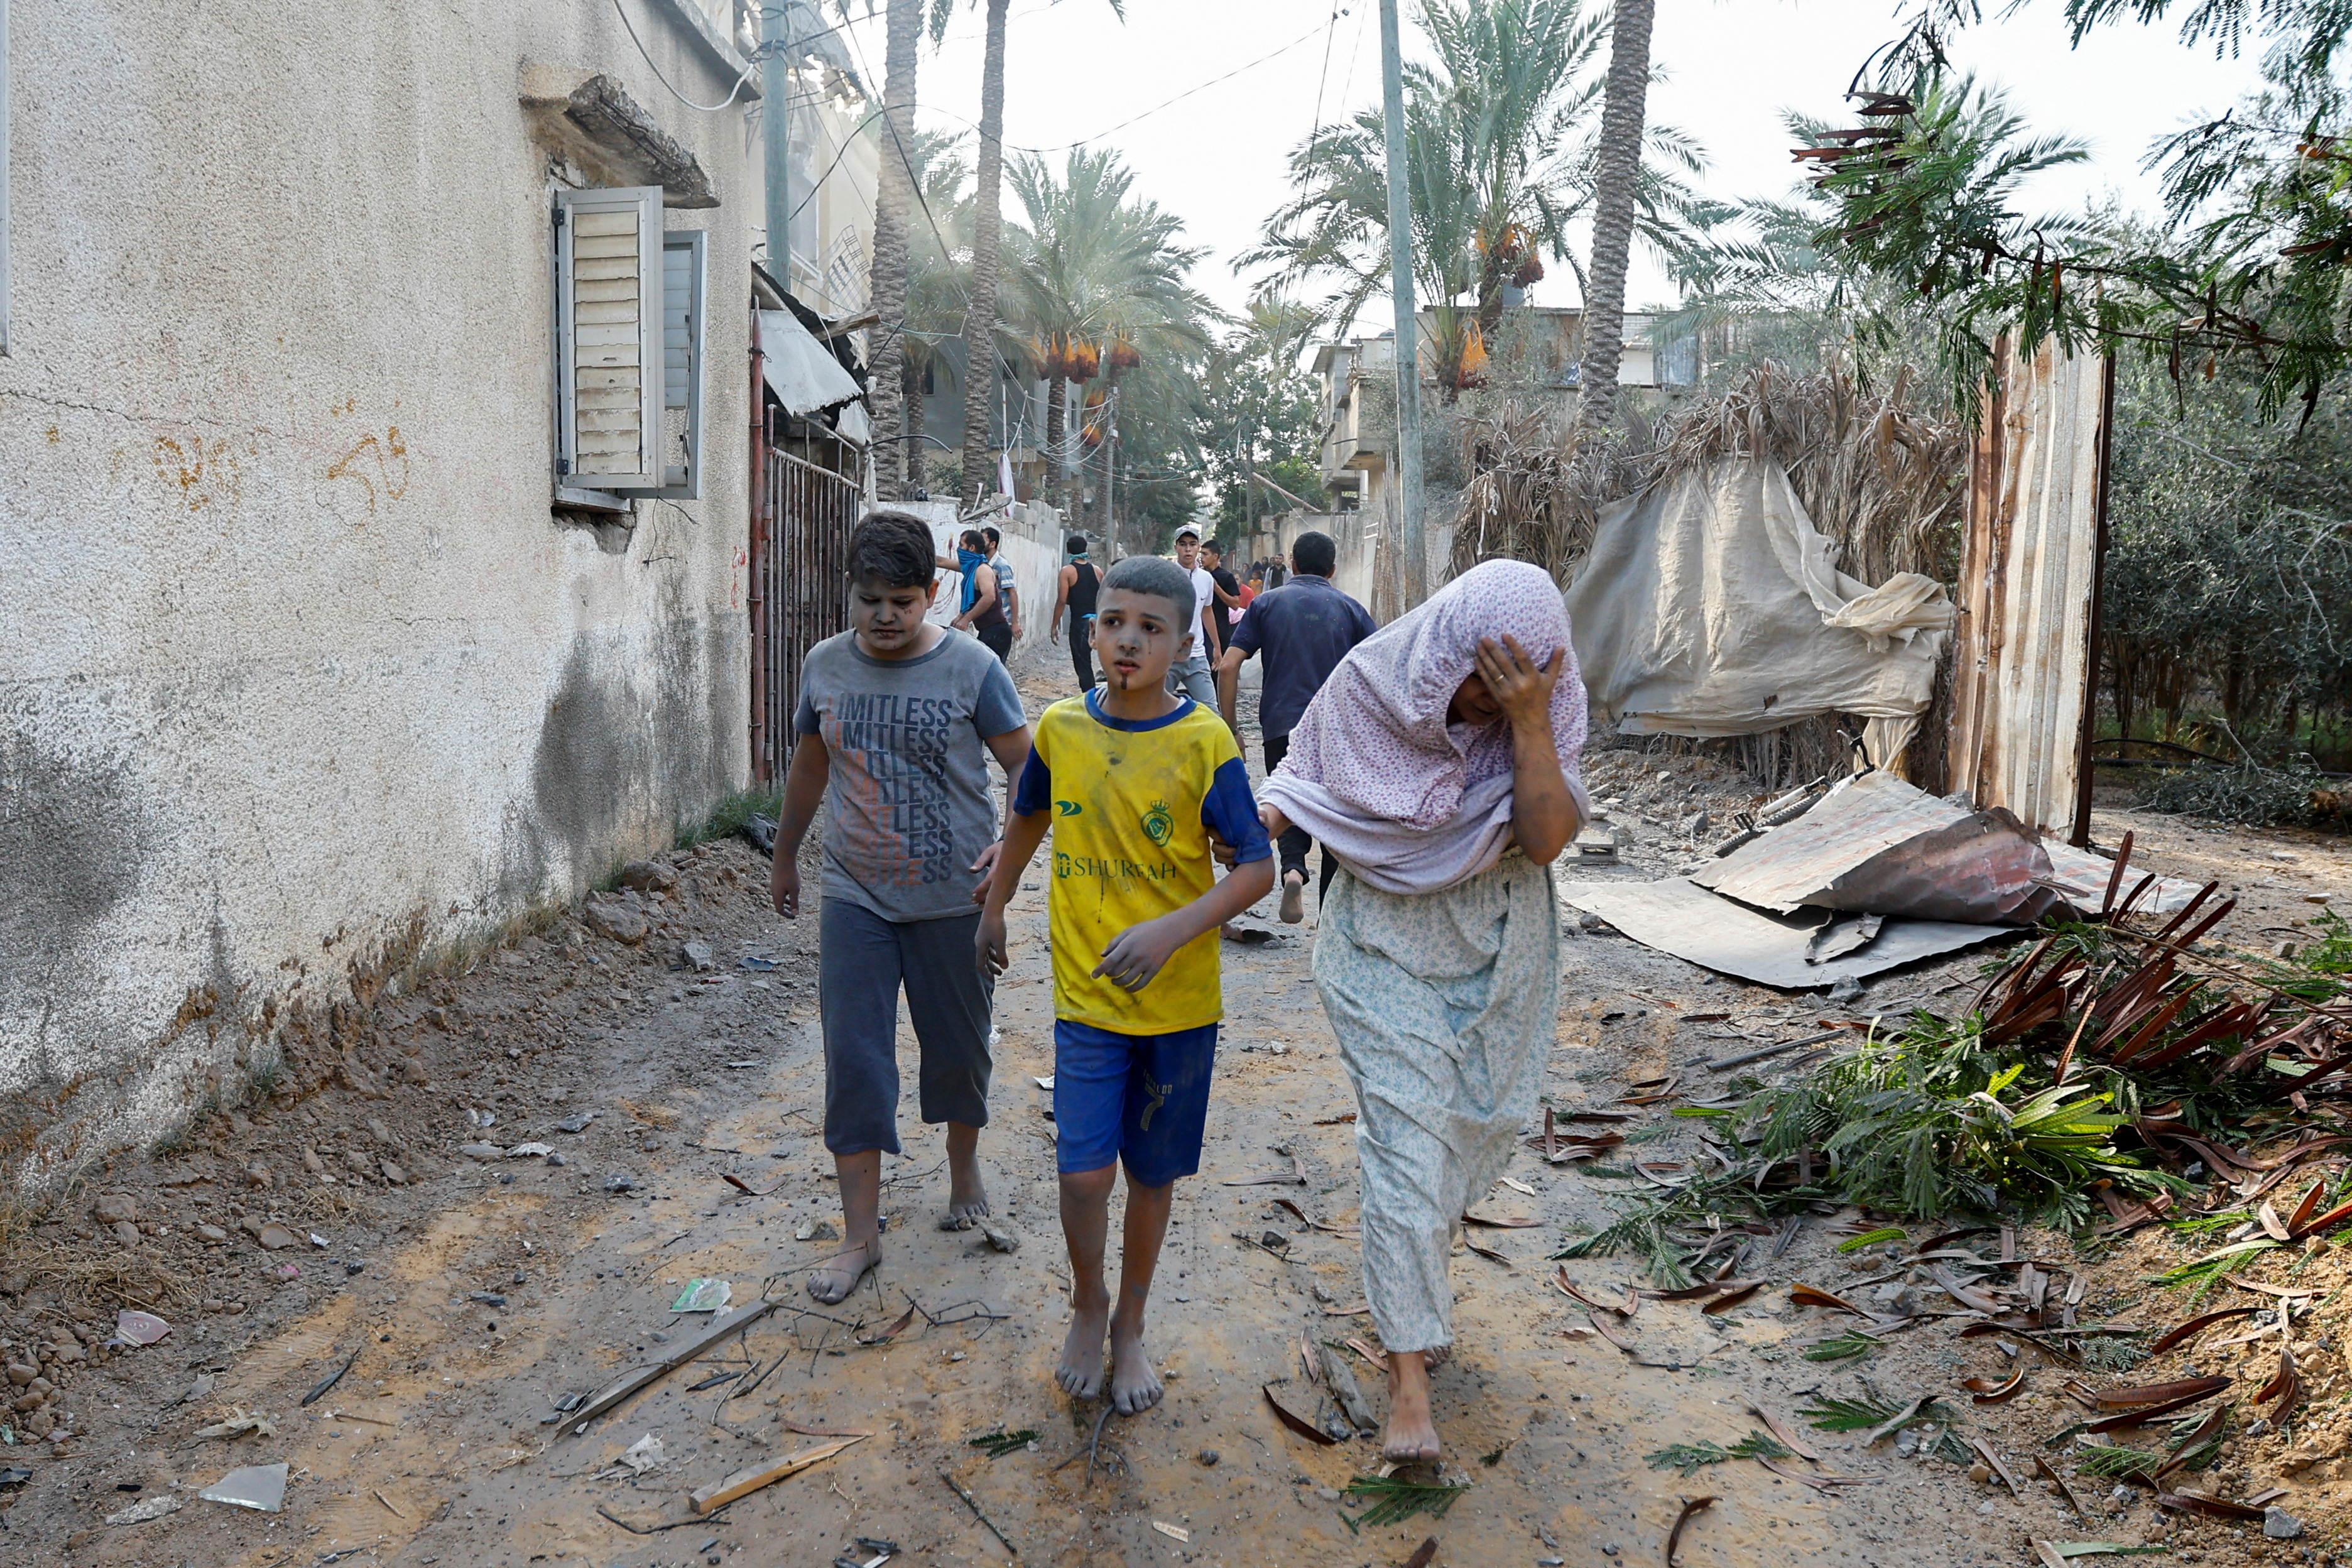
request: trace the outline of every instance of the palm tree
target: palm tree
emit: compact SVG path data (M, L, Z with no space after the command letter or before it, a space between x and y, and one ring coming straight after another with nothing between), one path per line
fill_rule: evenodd
M1589 272L1577 427L1580 432L1608 429L1615 418L1622 354L1625 277L1640 172L1655 0L1617 0L1597 154L1591 264Z
M1546 255L1580 274L1568 229L1591 208L1597 180L1597 140L1591 128L1602 85L1591 71L1606 33L1601 19L1585 15L1580 0L1425 0L1419 16L1437 55L1435 64L1405 67L1405 130L1417 289L1433 303L1440 343L1438 374L1451 388L1461 384L1463 361L1496 332L1507 290L1540 279ZM1368 300L1387 288L1388 247L1384 123L1372 108L1313 138L1291 155L1293 197L1269 218L1263 241L1241 263L1273 262L1279 283L1324 277L1336 286L1321 310L1342 331ZM1638 184L1636 223L1645 239L1673 255L1687 247L1696 198L1664 164L1691 173L1702 165L1696 148L1677 132L1659 128L1646 139L1651 159Z
M970 226L969 167L956 150L957 137L935 131L918 132L912 149L916 187L932 221L910 225L907 292L900 339L906 414L905 472L908 490L927 488L925 408L927 397L940 382L955 382L958 368L942 345L962 333L967 315L968 277L961 257Z
M910 211L915 183L909 162L914 151L918 51L923 20L923 0L886 0L886 68L869 303L879 318L869 359L868 399L873 414L877 493L884 500L898 500L905 491L904 435L905 422L903 331L907 297Z
M1059 174L1036 154L1024 154L1010 164L1009 179L1027 221L1013 237L1004 316L1016 333L1026 333L1027 353L1048 382L1047 426L1043 445L1052 485L1067 509L1074 489L1073 459L1083 456L1084 437L1070 434L1068 387L1093 380L1109 359L1113 372L1203 351L1215 309L1184 282L1184 275L1204 252L1180 244L1181 220L1150 201L1130 196L1133 176L1112 151L1072 150Z
M980 0L986 13L983 70L971 232L971 300L965 325L967 379L964 401L961 497L968 503L989 492L996 479L990 462L988 400L995 383L1002 243L1003 129L1005 90L1004 64L1009 0ZM932 13L934 40L943 29L948 8L943 2ZM1123 0L1108 0L1115 13L1124 18Z

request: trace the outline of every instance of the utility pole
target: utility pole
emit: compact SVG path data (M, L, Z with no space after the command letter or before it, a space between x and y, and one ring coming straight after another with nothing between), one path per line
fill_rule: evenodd
M1427 558L1423 534L1422 432L1418 382L1417 324L1412 279L1412 237L1396 0L1380 0L1391 291L1395 315L1394 342L1397 428L1397 477L1400 508L1399 546L1403 553L1404 588L1409 609L1427 597Z
M762 41L787 46L772 53L764 65L762 78L762 125L767 269L782 287L791 289L789 228L791 212L789 149L791 5L783 0L762 7Z

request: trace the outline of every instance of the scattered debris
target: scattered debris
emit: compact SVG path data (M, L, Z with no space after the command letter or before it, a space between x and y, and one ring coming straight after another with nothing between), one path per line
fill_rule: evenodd
M1034 1428L1007 1433L1001 1426L994 1431L968 1439L967 1446L982 1449L991 1459L996 1459L1034 1446L1040 1436Z
M576 1410L567 1414L565 1424L576 1434L584 1432L589 1425L635 1394L766 1316L778 1304L763 1300L739 1309L719 1311L704 1329L654 1363L627 1372L587 1397Z
M351 1369L362 1352L356 1348L338 1367L304 1394L299 1403L305 1408L315 1403L333 1388Z
M1279 1381L1262 1384L1262 1395L1285 1426L1296 1434L1318 1446L1333 1446L1343 1439L1323 1430L1311 1420L1286 1405L1276 1391Z
M697 1513L706 1515L741 1497L826 1460L864 1440L858 1437L842 1439L736 1472L716 1485L693 1491L689 1500Z
M972 1495L952 1478L942 1471L940 1477L968 1507L976 1518L995 1537L1011 1555L1019 1556L1018 1549L1007 1535L987 1516Z
M142 1500L106 1517L105 1521L108 1525L127 1526L145 1523L178 1511L184 1505L179 1497L166 1493Z
M282 1511L289 1466L284 1462L237 1468L197 1494L202 1500L272 1513Z
M716 1312L726 1308L731 1297L731 1283L723 1279L695 1278L689 1280L670 1305L669 1310L675 1313Z
M1150 1522L1150 1529L1181 1543L1190 1543L1190 1531L1183 1528L1155 1520Z
M633 1475L641 1476L662 1467L666 1462L665 1445L658 1434L646 1433L617 1456L615 1466L628 1469Z
M1675 1554L1684 1531L1695 1515L1711 1506L1717 1500L1711 1495L1685 1500L1667 1538L1664 1554L1665 1568L1676 1568Z
M161 1317L141 1310L125 1310L118 1311L116 1334L121 1341L132 1345L146 1346L159 1342L172 1331L172 1325Z
M1344 1489L1339 1518L1356 1534L1365 1526L1384 1527L1423 1514L1439 1521L1470 1488L1469 1484L1428 1484L1400 1479L1393 1476L1358 1476ZM1351 1514L1344 1509L1346 1499L1371 1500L1360 1514Z
M1644 1456L1644 1462L1651 1469L1675 1469L1685 1479L1696 1475L1701 1468L1741 1458L1782 1459L1795 1457L1792 1449L1761 1432L1751 1430L1747 1436L1727 1447L1711 1441L1672 1445Z
M267 1415L250 1414L234 1405L230 1416L218 1422L195 1429L193 1435L197 1437L228 1439L249 1433L260 1436L275 1436L275 1423Z

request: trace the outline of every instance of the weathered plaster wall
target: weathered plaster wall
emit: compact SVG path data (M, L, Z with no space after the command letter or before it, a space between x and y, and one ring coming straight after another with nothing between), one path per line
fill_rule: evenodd
M742 111L688 113L656 80L606 0L550 0L530 6L96 0L14 9L13 358L0 359L0 1159L22 1185L42 1191L89 1154L166 1135L214 1079L232 1080L291 1019L319 1018L400 951L461 936L572 891L699 816L746 776L745 491L747 227L760 217L756 144ZM723 205L667 220L710 231L705 500L640 505L634 531L569 525L550 513L550 163L518 100L527 66L611 72L708 170ZM656 6L632 15L665 76L704 102L724 96L730 78Z

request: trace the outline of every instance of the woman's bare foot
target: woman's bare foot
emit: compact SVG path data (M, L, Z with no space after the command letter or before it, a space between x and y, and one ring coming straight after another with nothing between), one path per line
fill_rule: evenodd
M1281 879L1282 892L1279 914L1280 922L1294 925L1301 923L1304 918L1303 894L1305 877L1302 873L1286 872Z
M878 1238L841 1251L812 1272L806 1286L809 1295L821 1304L836 1304L851 1294L864 1276L880 1263L882 1253Z
M1112 1353L1111 1396L1115 1407L1123 1415L1132 1415L1155 1405L1162 1398L1163 1387L1154 1369L1139 1331L1130 1333L1114 1322L1109 1334Z
M1390 1411L1382 1439L1382 1458L1399 1463L1438 1460L1442 1452L1431 1409L1424 1352L1391 1352L1389 1357L1390 1369L1389 1383Z
M1098 1394L1104 1382L1104 1347L1108 1328L1108 1310L1107 1301L1101 1308L1075 1310L1055 1377L1060 1386L1075 1399L1091 1399Z

